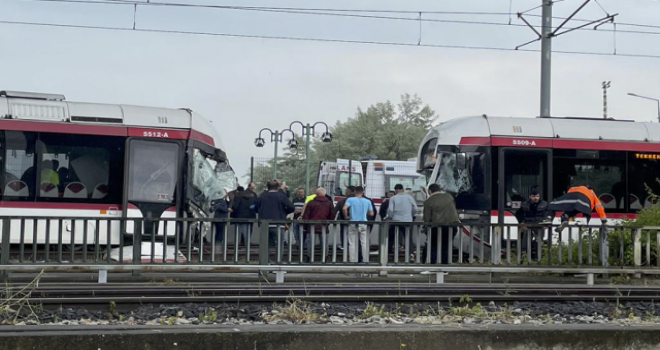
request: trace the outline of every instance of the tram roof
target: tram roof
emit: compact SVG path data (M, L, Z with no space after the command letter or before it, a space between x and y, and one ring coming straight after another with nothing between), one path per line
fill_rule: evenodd
M118 104L109 104L66 101L64 95L36 93L4 90L0 92L0 117L13 120L82 124L89 125L119 126L158 129L186 129L191 131L191 138L197 138L206 143L217 148L224 148L218 133L209 120L189 109L179 109L152 107Z
M433 138L438 138L438 144L448 145L471 144L481 144L484 138L498 137L509 138L522 138L568 140L588 140L611 141L644 142L660 142L660 123L655 123L608 119L567 117L535 118L507 117L473 116L453 119L442 123L434 127L427 135L423 143Z

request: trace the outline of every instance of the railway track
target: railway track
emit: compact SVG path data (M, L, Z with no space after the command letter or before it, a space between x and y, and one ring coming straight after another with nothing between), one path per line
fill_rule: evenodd
M287 284L283 285L261 284L202 284L158 285L97 284L53 285L41 285L29 291L29 302L46 305L106 305L111 302L130 305L137 304L223 303L228 302L254 303L273 302L280 302L293 299L322 302L358 302L362 301L385 302L428 302L452 300L456 302L466 295L474 302L552 301L557 302L565 301L606 302L660 300L660 287L599 285L589 287L582 285L491 285L457 284L428 285L412 284ZM21 286L6 286L3 294L20 291Z

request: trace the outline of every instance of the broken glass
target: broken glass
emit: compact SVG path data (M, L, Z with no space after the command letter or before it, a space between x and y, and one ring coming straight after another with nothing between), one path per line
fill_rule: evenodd
M234 171L228 163L224 162L219 162L211 158L207 158L196 148L193 157L193 186L196 190L195 200L201 205L204 210L209 211L211 206L212 201L224 198L228 192L236 189L236 179Z

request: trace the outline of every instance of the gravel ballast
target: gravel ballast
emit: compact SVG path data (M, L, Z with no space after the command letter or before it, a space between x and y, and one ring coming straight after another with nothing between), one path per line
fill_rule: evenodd
M660 324L659 312L653 302L604 303L600 302L516 302L509 304L496 304L492 302L486 305L472 303L467 297L459 301L445 301L433 303L310 303L294 299L286 303L264 304L212 304L144 305L129 311L119 312L113 302L109 304L107 310L91 310L84 308L64 308L49 310L27 305L6 307L0 312L0 324L5 325L157 325L162 326L217 325L313 324L356 325L497 325L501 324L518 325L614 324L627 325Z

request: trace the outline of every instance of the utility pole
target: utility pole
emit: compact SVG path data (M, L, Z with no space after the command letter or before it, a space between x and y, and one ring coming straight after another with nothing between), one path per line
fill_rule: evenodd
M281 138L281 134L279 131L275 131L274 135L273 133L274 148L273 169L273 180L277 178L278 157L278 143Z
M308 122L303 129L306 137L305 152L306 167L305 176L306 185L305 190L306 195L311 193L310 192L310 161L309 157L310 145L310 137L312 128L310 124Z
M553 0L542 0L542 21L541 44L542 57L541 60L541 76L540 117L551 117L551 67L552 45L553 30L552 25L552 12Z
M554 2L559 2L556 0L542 0L542 25L540 31L525 18L524 14L530 11L520 12L516 15L537 35L537 38L516 47L516 50L535 42L541 41L541 72L540 117L551 117L551 69L552 41L555 37L580 29L593 25L595 30L605 23L613 23L615 17L619 14L606 14L606 16L596 20L590 21L580 21L581 24L571 28L563 29L563 27L577 15L591 0L585 0L571 15L564 19L562 23L555 28L553 26L552 10Z
M607 89L611 87L611 82L609 81L604 81L602 82L603 96L603 118L606 119L607 119Z

